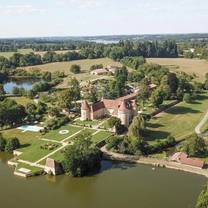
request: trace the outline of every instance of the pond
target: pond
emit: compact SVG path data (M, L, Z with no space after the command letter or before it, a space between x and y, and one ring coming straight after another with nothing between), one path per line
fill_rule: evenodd
M14 87L23 88L26 90L30 90L32 89L32 85L36 82L37 82L37 80L31 79L9 79L8 81L4 83L4 89L6 93L11 94Z
M1 207L6 208L10 208L15 207L20 208L38 208L46 207L55 208L63 207L76 208L135 208L193 208L197 197L206 181L206 178L196 175L160 168L153 171L151 166L139 165L134 165L123 163L116 163L108 161L102 161L102 172L92 177L74 178L67 176L60 176L56 177L42 176L29 179L23 179L13 175L13 170L6 165L7 157L4 155L0 155L0 182L1 186L0 193Z

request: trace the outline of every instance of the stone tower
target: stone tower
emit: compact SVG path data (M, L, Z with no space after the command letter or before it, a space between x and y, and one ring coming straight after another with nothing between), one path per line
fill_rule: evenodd
M85 99L83 102L82 100L81 109L81 120L84 120L82 121L86 120L90 120L91 119L90 116L90 107L87 101Z
M133 116L136 116L138 114L137 111L137 104L136 100L132 100L132 106Z
M118 110L118 118L120 118L122 125L129 126L130 122L130 118L131 114L130 110L127 108L125 101L122 101L122 102Z

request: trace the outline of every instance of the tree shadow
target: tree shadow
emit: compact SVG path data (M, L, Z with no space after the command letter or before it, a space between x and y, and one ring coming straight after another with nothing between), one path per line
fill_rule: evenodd
M31 144L21 144L20 148L25 148L31 146Z
M178 114L182 114L195 113L199 113L200 111L199 110L195 110L191 108L182 106L175 106L175 107L170 109L164 112L171 114L176 114L174 115Z
M199 101L202 101L208 99L208 96L203 94L201 94L197 95L197 98L195 98Z
M168 138L166 137L170 136L170 133L163 131L156 131L147 129L144 133L144 135L143 135L146 141L162 140Z
M133 163L129 162L114 161L108 160L104 160L103 159L101 168L99 172L100 173L110 170L111 169L128 170L126 169L132 168L136 166L136 164L132 162Z
M165 126L164 125L157 123L147 123L146 126L148 128L157 128Z

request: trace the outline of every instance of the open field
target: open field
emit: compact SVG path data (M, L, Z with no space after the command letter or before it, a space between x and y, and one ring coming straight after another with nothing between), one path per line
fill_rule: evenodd
M183 71L187 73L191 74L195 73L200 81L202 81L204 80L204 76L208 71L208 61L204 60L193 59L179 58L148 58L147 61L149 63L153 63L165 66L169 68L170 70L175 71Z
M203 117L207 111L208 107L208 94L202 94L204 95L199 95L197 100L191 104L189 104L182 102L175 106L162 113L158 114L158 115L149 121L148 125L146 139L149 141L153 141L156 139L163 139L170 135L175 136L176 140L180 140L193 133L196 126L200 121Z
M34 51L31 49L20 49L16 52L0 52L0 56L5 56L3 57L9 58L15 53L27 54Z
M64 79L64 83L62 83L61 87L63 87L67 86L67 85L69 78L74 77L75 77L80 81L87 81L99 78L112 78L109 76L103 76L91 75L90 72L90 67L95 64L102 64L105 66L109 65L118 66L123 66L118 62L116 62L108 58L101 58L99 59L89 59L73 61L65 62L60 62L52 63L41 65L26 67L22 67L25 69L29 71L36 69L38 69L42 71L48 71L52 72L59 71L64 72L68 77ZM82 72L79 74L74 74L70 72L70 68L73 64L76 64L80 65L81 69Z

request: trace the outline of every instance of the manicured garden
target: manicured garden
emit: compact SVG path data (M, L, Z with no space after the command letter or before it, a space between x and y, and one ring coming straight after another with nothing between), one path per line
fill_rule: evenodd
M98 125L103 121L101 120L89 120L83 121L79 119L75 119L77 120L74 120L73 124L81 126L94 126Z
M52 130L42 136L42 138L44 138L58 141L62 141L62 140L67 138L76 133L82 129L81 127L77 127L73 126L66 124L68 125L65 125L58 129L54 130ZM63 135L62 133L63 131Z
M39 140L37 140L30 145L26 147L18 149L18 151L23 152L18 158L22 160L25 160L31 162L35 162L39 160L43 157L54 151L61 146L60 144L56 143Z

